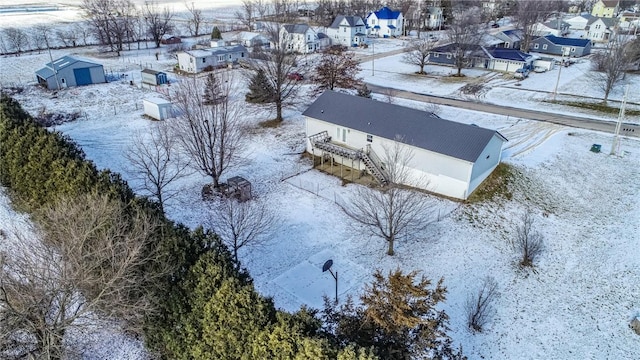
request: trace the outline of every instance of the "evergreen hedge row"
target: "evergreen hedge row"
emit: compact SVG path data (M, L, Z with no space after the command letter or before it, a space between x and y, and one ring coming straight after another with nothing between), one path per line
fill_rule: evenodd
M276 310L271 300L263 297L255 291L250 276L245 272L237 270L228 250L214 234L200 229L193 231L164 217L155 203L136 196L119 175L108 170L99 171L78 146L66 136L56 131L50 131L36 124L14 99L2 94L0 98L0 184L6 187L17 205L29 213L62 196L71 196L93 192L108 194L130 206L140 207L157 217L161 224L157 231L154 244L164 255L163 264L170 264L174 271L161 282L149 285L150 300L157 303L157 311L146 315L144 333L148 348L162 358L179 359L358 359L375 359L350 347L339 352L331 336L321 332L321 324L313 312L302 310L294 315ZM156 269L152 266L141 270L152 272Z

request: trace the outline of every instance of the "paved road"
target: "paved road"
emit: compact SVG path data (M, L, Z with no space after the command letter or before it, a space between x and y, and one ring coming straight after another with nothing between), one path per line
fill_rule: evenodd
M502 115L521 118L548 122L571 127L593 130L611 133L615 132L616 123L611 121L606 121L580 117L552 113L484 103L449 98L418 93L410 91L394 89L371 84L366 85L374 92L386 94L392 91L394 96L407 99L444 105ZM640 137L640 124L624 123L621 128L620 134L626 136Z

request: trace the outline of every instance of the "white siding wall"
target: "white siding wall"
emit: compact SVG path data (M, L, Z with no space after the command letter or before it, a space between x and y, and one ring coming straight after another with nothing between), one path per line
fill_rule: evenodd
M468 194L472 193L491 173L500 162L501 152L503 141L498 135L495 135L487 145L473 166L469 181L469 187L467 193Z
M468 183L472 169L473 163L436 153L412 146L406 145L410 147L413 152L413 158L408 167L413 169L409 185L418 187L450 197L464 199L467 193ZM367 145L371 145L371 149L383 160L385 152L385 147L390 148L394 145L393 140L373 136L373 142L367 142L367 133L351 129L346 129L334 124L306 117L306 130L307 136L319 133L326 130L334 142L343 144L356 149L364 149ZM313 148L307 139L307 151L311 153ZM344 165L351 166L351 160L344 158ZM338 156L333 157L341 164L343 160ZM347 142L341 141L344 133ZM360 164L359 170L365 169L364 165ZM320 151L316 151L314 155L320 155ZM353 165L358 167L357 163Z

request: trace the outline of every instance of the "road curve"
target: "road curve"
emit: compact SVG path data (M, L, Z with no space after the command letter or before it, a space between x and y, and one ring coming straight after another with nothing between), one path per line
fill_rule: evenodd
M374 92L385 94L392 92L394 96L412 100L450 106L465 109L501 115L547 122L571 127L613 133L615 132L616 123L612 121L606 121L572 116L512 107L450 98L419 93L380 86L367 83L367 87ZM621 128L620 135L627 136L640 137L640 125L631 123L624 123Z

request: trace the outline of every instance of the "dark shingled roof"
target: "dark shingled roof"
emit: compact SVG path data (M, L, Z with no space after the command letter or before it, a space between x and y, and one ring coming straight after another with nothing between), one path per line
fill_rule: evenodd
M326 91L302 113L306 116L363 132L383 138L392 139L400 135L405 143L431 151L471 162L475 162L489 142L496 135L505 140L503 136L497 131L442 119L428 112L332 91Z
M330 28L339 28L340 25L342 21L346 19L349 27L355 27L359 19L361 21L363 20L358 16L350 16L338 15L330 26Z
M283 27L287 32L291 34L294 33L303 34L309 29L309 25L305 24L286 24L288 25L283 25Z
M562 37L557 37L552 35L548 35L544 37L546 39L552 43L558 45L562 45L578 47L585 47L590 43L589 39L568 38Z

